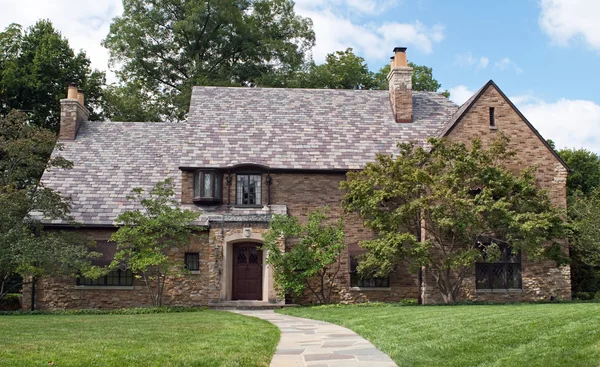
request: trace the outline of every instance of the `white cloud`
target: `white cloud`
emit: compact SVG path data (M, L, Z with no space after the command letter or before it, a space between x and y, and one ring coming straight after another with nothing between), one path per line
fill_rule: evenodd
M483 69L487 68L487 67L489 63L489 59L487 57L483 56L479 58L478 69Z
M467 52L469 53L457 54L455 57L455 64L459 66L466 67L470 67L476 65L476 70L488 68L487 67L489 64L489 59L484 56L478 58L473 56L471 52Z
M511 98L518 106L520 110L525 116L535 127L545 139L550 139L555 142L557 148L585 148L600 153L600 106L592 101L561 99L552 103L548 103L535 97L531 97L523 103L516 98Z
M450 100L459 105L461 105L471 97L475 92L469 89L467 86L463 85L458 85L453 88L449 89L450 95Z
M323 62L327 54L339 50L343 50L350 46L361 56L372 59L384 59L391 55L392 49L397 46L413 47L424 53L432 53L434 44L441 42L444 38L444 28L440 25L427 26L418 21L407 23L390 22L379 25L363 24L343 15L345 9L350 6L349 1L329 1L301 0L296 3L296 12L305 17L310 17L313 21L316 38L316 45L313 51L313 57L317 63ZM385 7L394 2L367 0L367 3L376 3Z
M65 0L34 0L17 2L12 0L0 0L0 9L9 10L0 12L0 30L4 30L10 23L18 23L25 27L32 25L39 19L50 19L57 30L68 39L72 48L76 51L83 49L92 61L92 67L104 70L108 70L108 51L100 45L101 41L108 33L112 18L122 13L121 0L80 0L76 2Z
M322 8L332 8L345 9L357 16L372 15L376 15L381 14L400 3L400 0L296 0L296 9L298 7L311 9Z
M515 70L517 74L522 74L523 70L513 61L509 58L505 57L500 60L495 62L494 66L495 68L503 71L509 69L513 69Z
M600 50L600 23L598 15L600 14L600 1L596 0L540 0L541 12L539 19L540 28L555 42L561 45L566 45L573 40L580 40L589 47L593 49Z

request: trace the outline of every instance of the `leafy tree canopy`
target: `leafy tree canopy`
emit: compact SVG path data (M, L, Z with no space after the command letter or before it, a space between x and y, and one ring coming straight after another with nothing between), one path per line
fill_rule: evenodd
M306 224L300 224L295 216L276 215L271 222L269 231L264 234L264 240L263 249L268 251L267 263L273 267L274 273L274 280L281 296L288 292L295 297L301 296L308 292L313 295L318 303L330 303L337 274L340 269L340 257L345 247L344 240L343 224L341 218L336 224L328 224L327 207L323 210L315 210L309 213Z
M102 92L101 88L105 83L105 73L90 69L90 61L82 50L76 54L71 48L67 39L63 38L53 27L49 20L40 20L34 25L25 30L18 24L12 24L0 33L0 115L5 116L14 108L26 113L29 121L34 125L58 132L60 121L60 100L66 97L67 84L75 81L85 93L85 104L92 113L91 119L96 120L103 119L99 107Z
M192 85L212 85L237 86L253 84L263 75L276 71L284 74L295 70L303 64L306 52L314 45L314 34L311 20L294 14L294 3L289 0L227 0L205 1L156 0L151 2L140 0L123 0L123 15L115 18L104 44L109 50L112 62L123 66L118 75L124 84L137 83L142 87L141 95L156 98L164 119L175 120L183 119L188 109Z
M174 186L170 179L157 183L147 195L142 188L133 189L133 195L128 198L137 202L142 208L125 212L118 216L116 220L121 226L111 237L111 241L117 242L117 251L115 258L109 267L116 268L124 264L133 272L139 274L145 283L153 306L161 306L165 282L170 275L182 273L181 264L168 255L169 250L175 248L182 248L190 245L190 241L195 235L197 228L192 223L200 216L199 212L180 208L178 203L174 198Z
M91 275L97 275L97 269L91 266L90 260L95 254L88 250L88 243L75 235L58 231L49 231L44 229L39 220L41 216L48 218L69 219L69 204L56 192L41 185L39 179L46 168L69 169L73 164L57 155L47 160L55 145L55 135L52 131L28 124L26 115L19 112L13 112L0 120L0 205L1 209L0 214L0 298L9 290L4 287L4 283L12 274L17 273L24 277L36 277L53 274L72 275L82 272Z
M412 84L413 90L418 91L425 91L436 92L441 88L441 84L437 80L433 78L433 68L422 65L417 65L409 61L408 66L413 67ZM387 75L389 74L391 66L387 64L374 75L374 79L376 80L376 84L380 86L379 89L388 89ZM451 93L447 90L441 93L448 99Z
M567 181L567 195L571 197L577 194L584 195L589 195L598 187L600 187L600 157L596 154L585 149L561 149L558 153L568 166L571 171L568 176Z
M562 213L554 207L546 193L537 186L533 169L515 174L504 167L515 155L508 148L508 139L502 136L486 149L475 139L469 148L462 144L445 140L430 139L431 150L409 144L399 144L400 153L396 156L380 155L362 171L348 173L348 179L340 185L347 192L343 204L347 211L356 212L364 218L365 225L377 234L375 239L361 242L361 246L368 251L357 269L365 275L375 271L375 276L386 276L394 270L394 265L401 259L409 259L414 267L424 266L434 278L445 301L451 303L455 301L464 278L472 269L474 262L482 257L483 251L494 250L481 247L480 238L492 238L494 244L505 243L517 251L523 251L531 258L546 256L562 263L565 259L558 241L566 236ZM422 228L426 235L421 239Z

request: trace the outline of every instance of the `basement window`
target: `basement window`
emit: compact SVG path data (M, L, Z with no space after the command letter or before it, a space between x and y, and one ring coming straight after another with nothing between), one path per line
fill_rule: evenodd
M194 272L195 271L199 271L200 269L199 253L195 252L196 253L192 253L188 252L189 253L185 253L185 258L184 256L185 264L185 268L190 271Z
M489 120L490 128L492 129L496 128L495 117L495 109L494 107L490 107L489 110Z
M194 172L194 202L205 203L218 203L221 201L222 181L222 175L218 172L210 170L202 170Z
M109 273L96 279L81 277L77 277L77 285L82 286L133 286L133 274L130 269L124 270L118 269L109 272Z

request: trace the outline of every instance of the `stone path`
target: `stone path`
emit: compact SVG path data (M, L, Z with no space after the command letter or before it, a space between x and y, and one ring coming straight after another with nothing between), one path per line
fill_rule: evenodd
M250 311L242 310L237 310L232 312L264 319L278 326L281 330L281 337L275 354L271 362L271 367L291 367L295 366L330 367L337 366L342 367L397 367L392 359L354 332L348 329L326 322L278 314L271 310Z

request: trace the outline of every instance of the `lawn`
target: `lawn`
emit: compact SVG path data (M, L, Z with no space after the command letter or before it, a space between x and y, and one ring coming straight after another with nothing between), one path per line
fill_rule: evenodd
M279 312L290 315L327 321L350 328L367 339L393 359L400 366L538 366L542 367L557 366L600 366L600 303L569 303L563 304L475 305L463 306L411 306L407 307L391 306L327 306L307 308L289 308Z
M279 339L279 329L266 321L222 311L205 310L197 312L132 315L54 315L0 316L0 366L100 366L264 366L268 366Z

